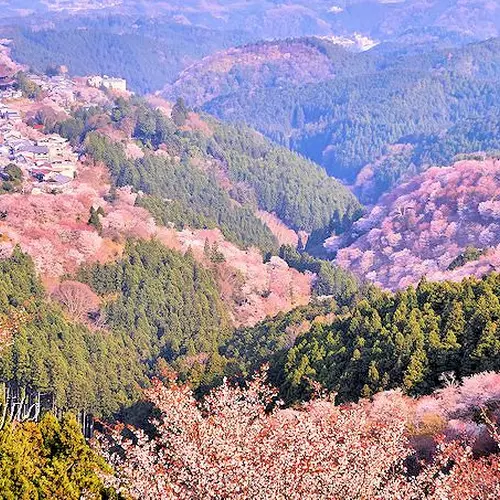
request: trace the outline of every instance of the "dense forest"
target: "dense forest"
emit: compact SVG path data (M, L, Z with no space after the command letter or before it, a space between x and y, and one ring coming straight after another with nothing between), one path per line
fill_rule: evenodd
M105 487L101 475L111 473L112 469L96 451L91 448L82 435L78 422L70 413L59 420L48 412L39 423L29 422L9 424L0 430L0 489L2 499L9 500L46 498L51 499L79 500L83 498L98 498L104 500L125 499L112 488Z
M174 23L166 19L129 18L125 16L108 16L101 18L90 18L66 19L52 28L43 30L27 28L23 26L5 32L14 40L13 55L18 61L42 73L55 66L66 65L72 75L83 76L94 74L105 74L125 78L133 91L143 94L160 89L171 80L190 63L214 51L242 43L248 39L248 34L236 31L217 31L205 28Z
M139 205L150 210L157 222L166 225L173 224L180 229L184 227L201 228L219 227L228 240L245 247L254 245L266 251L273 250L277 244L271 232L254 214L250 207L234 204L227 192L219 186L213 174L205 173L192 163L187 155L183 162L167 157L148 154L143 158L134 161L126 158L122 146L111 143L104 135L90 134L86 142L86 150L97 160L103 160L110 169L117 186L131 185L148 195L139 199Z
M500 277L496 273L482 279L468 278L459 283L433 283L422 281L416 289L412 288L394 294L374 292L359 302L349 313L340 315L330 324L314 324L306 334L300 336L281 362L282 390L288 399L302 398L312 389L311 381L317 381L330 391L337 392L340 402L369 396L379 391L400 387L412 395L427 393L440 385L442 374L454 373L458 378L483 371L499 370L499 348L497 327L500 313Z
M367 201L371 201L392 186L402 176L431 164L447 164L459 153L499 149L498 136L499 124L495 106L499 96L498 77L499 39L492 40L458 49L434 49L426 53L418 53L399 47L391 49L380 46L362 54L347 56L332 52L335 76L324 81L300 85L285 83L264 87L244 85L251 77L244 77L237 89L219 96L204 104L204 109L224 119L246 122L280 143L284 144L323 165L330 174L352 182L363 167L385 157L386 161L373 165L375 186ZM390 145L409 145L409 154L393 157Z
M110 414L139 396L139 384L147 382L133 353L134 347L125 337L115 336L101 329L94 330L83 324L76 323L66 317L59 305L48 301L30 258L17 249L10 259L0 261L1 284L0 303L3 335L7 337L0 356L0 374L2 381L15 384L25 391L29 389L53 394L54 406L63 409L85 410L96 415Z
M218 347L230 332L227 312L221 300L213 275L194 260L188 253L184 255L166 248L160 242L138 242L128 244L126 257L116 263L84 267L79 274L79 279L89 284L96 293L103 298L110 297L101 309L106 326L121 336L129 338L141 364L157 365L172 364L182 373L180 358L192 360L189 365L195 378L190 380L195 386L212 383L214 376L220 375L222 367L218 366Z
M326 263L284 247L280 254L297 268L310 269L318 273L319 292L330 295L317 303L265 321L252 328L232 331L212 273L195 263L192 257L167 249L158 242L129 242L124 258L115 263L84 267L78 274L79 281L87 283L100 298L100 305L83 323L77 324L69 315L72 303L63 300L61 307L47 300L29 257L18 251L9 259L2 261L2 332L10 337L0 357L2 379L28 389L52 393L56 407L108 415L135 401L141 386L147 385L147 377L170 366L196 387L207 388L217 382L224 373L231 375L249 374L265 362L271 362L271 379L279 385L287 401L308 397L312 381L317 381L344 401L401 386L411 394L427 393L439 386L442 374L452 372L458 377L499 368L496 329L499 313L499 275L493 274L482 279L468 278L460 283L430 283L422 281L416 290L412 288L393 294L360 284L346 272L320 270Z
M341 230L343 224L355 219L361 214L361 207L347 189L338 181L330 177L316 165L284 148L274 146L268 140L246 127L233 127L219 123L215 130L212 143L208 145L212 154L221 159L231 179L237 183L241 182L253 188L259 207L270 212L274 212L281 220L294 229L310 232L328 226L333 226L335 230Z
M112 414L136 401L156 367L183 358L202 354L209 359L229 333L229 323L213 277L190 257L168 249L156 242L130 242L126 257L115 264L90 266L81 270L79 280L89 283L103 301L93 307L91 291L75 282L68 282L66 291L55 295L55 301L49 301L37 276L30 258L17 250L11 258L0 262L1 282L0 298L2 329L5 345L0 356L0 376L3 382L14 384L24 392L33 390L53 395L53 406L62 410L83 410L96 416ZM199 365L195 385L208 382L204 379L205 365ZM212 368L208 362L207 377ZM213 370L220 374L222 367ZM76 312L81 321L75 321Z
M245 127L228 126L206 116L206 125L214 132L208 135L188 128L189 112L181 101L174 106L171 119L142 100L128 101L119 98L109 111L96 108L77 112L74 117L54 125L53 129L76 143L83 143L90 156L107 164L116 186L130 185L147 195L139 200L139 204L150 210L159 223L171 223L180 228L187 226L196 228L219 227L227 239L245 247L255 245L264 251L277 250L277 242L270 231L255 214L257 208L273 212L282 220L295 230L315 231L327 227L330 232L342 232L361 214L361 206L350 192L317 165L281 147L276 146L259 134ZM143 148L145 155L134 160L127 157L122 145L111 141L99 132L98 123L111 124L120 130L125 127L133 129L132 136Z

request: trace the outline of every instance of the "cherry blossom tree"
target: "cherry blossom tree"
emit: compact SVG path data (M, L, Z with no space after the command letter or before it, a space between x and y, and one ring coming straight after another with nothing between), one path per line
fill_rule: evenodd
M154 438L133 427L116 426L99 438L105 454L115 467L118 475L115 484L135 497L146 500L162 498L191 499L270 499L449 499L498 498L500 494L500 463L497 453L477 458L467 439L446 439L441 431L446 424L436 426L428 416L447 408L452 413L470 403L470 413L479 400L491 402L496 396L498 375L490 373L477 381L470 378L462 388L454 386L419 401L407 397L398 391L380 393L374 400L338 407L326 395L294 409L283 408L277 398L277 391L265 383L265 372L259 372L245 388L225 383L200 401L196 400L188 386L177 384L172 377L166 386L156 379L146 394L157 410ZM430 438L434 445L429 460L420 461L412 445L425 420L427 432L432 428L436 434ZM486 388L490 395L477 398L472 395L475 387ZM491 434L498 443L495 421L489 420Z
M94 312L99 308L100 300L98 296L94 293L88 285L75 281L67 280L59 284L52 292L52 298L61 303L71 316L78 321L82 321L88 318L89 313Z

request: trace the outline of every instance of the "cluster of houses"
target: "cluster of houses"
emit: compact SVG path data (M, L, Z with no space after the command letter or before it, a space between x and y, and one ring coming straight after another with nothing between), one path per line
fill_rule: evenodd
M76 174L78 155L74 153L67 140L56 134L46 135L35 141L24 136L16 126L16 122L21 120L19 114L0 103L0 173L10 164L14 163L23 171L25 179L30 179L33 193L46 191L63 190L69 187Z
M33 194L44 192L57 192L70 190L77 171L78 157L67 140L57 134L43 135L29 132L23 124L23 118L12 102L22 97L22 93L18 91L15 79L8 67L0 65L0 180L8 180L10 170L6 168L12 164L20 168L23 174L22 192L28 190ZM44 96L65 109L71 108L81 90L77 81L70 78L65 71L53 76L28 73L26 77L40 88ZM126 91L127 83L125 79L110 77L106 75L88 77L87 86L122 91Z
M77 90L76 88L76 84L67 74L58 75L50 77L45 75L30 74L27 75L30 80L40 87L45 94L56 103L65 108L70 107L76 100L75 94Z
M0 69L0 99L16 99L22 97L22 92L17 89L15 79L11 72L3 66Z

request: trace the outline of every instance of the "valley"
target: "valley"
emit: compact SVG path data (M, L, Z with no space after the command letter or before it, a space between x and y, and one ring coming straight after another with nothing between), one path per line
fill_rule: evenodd
M0 17L0 498L75 500L275 498L493 499L499 497L500 349L500 49L496 1L445 0L384 2L378 0L300 1L111 1L107 2L5 0Z

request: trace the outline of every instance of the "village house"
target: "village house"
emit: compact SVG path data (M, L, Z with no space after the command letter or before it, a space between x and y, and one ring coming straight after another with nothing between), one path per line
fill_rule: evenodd
M16 110L11 109L4 105L0 105L0 119L4 120L13 121L18 121L22 120L20 113Z
M11 88L11 89L0 90L0 99L11 100L21 99L23 96L22 91L19 90L15 88Z
M75 177L76 171L76 166L73 162L66 160L58 160L60 161L55 161L51 163L52 172L63 175L72 179Z
M11 72L4 70L6 69L1 69L0 72L0 89L1 91L12 90L14 87L16 83L15 79L12 74Z
M57 157L63 155L67 150L69 146L68 140L56 134L50 134L52 135L47 135L42 138L37 140L37 145L47 147L49 150L49 157Z
M22 147L17 150L16 153L20 154L29 161L34 162L40 162L47 161L49 157L48 154L48 148L43 146L38 146L31 144Z
M17 140L23 139L23 137L21 133L17 130L13 129L11 124L7 123L7 124L0 128L0 132L1 132L4 139L4 142L9 143L12 141Z

